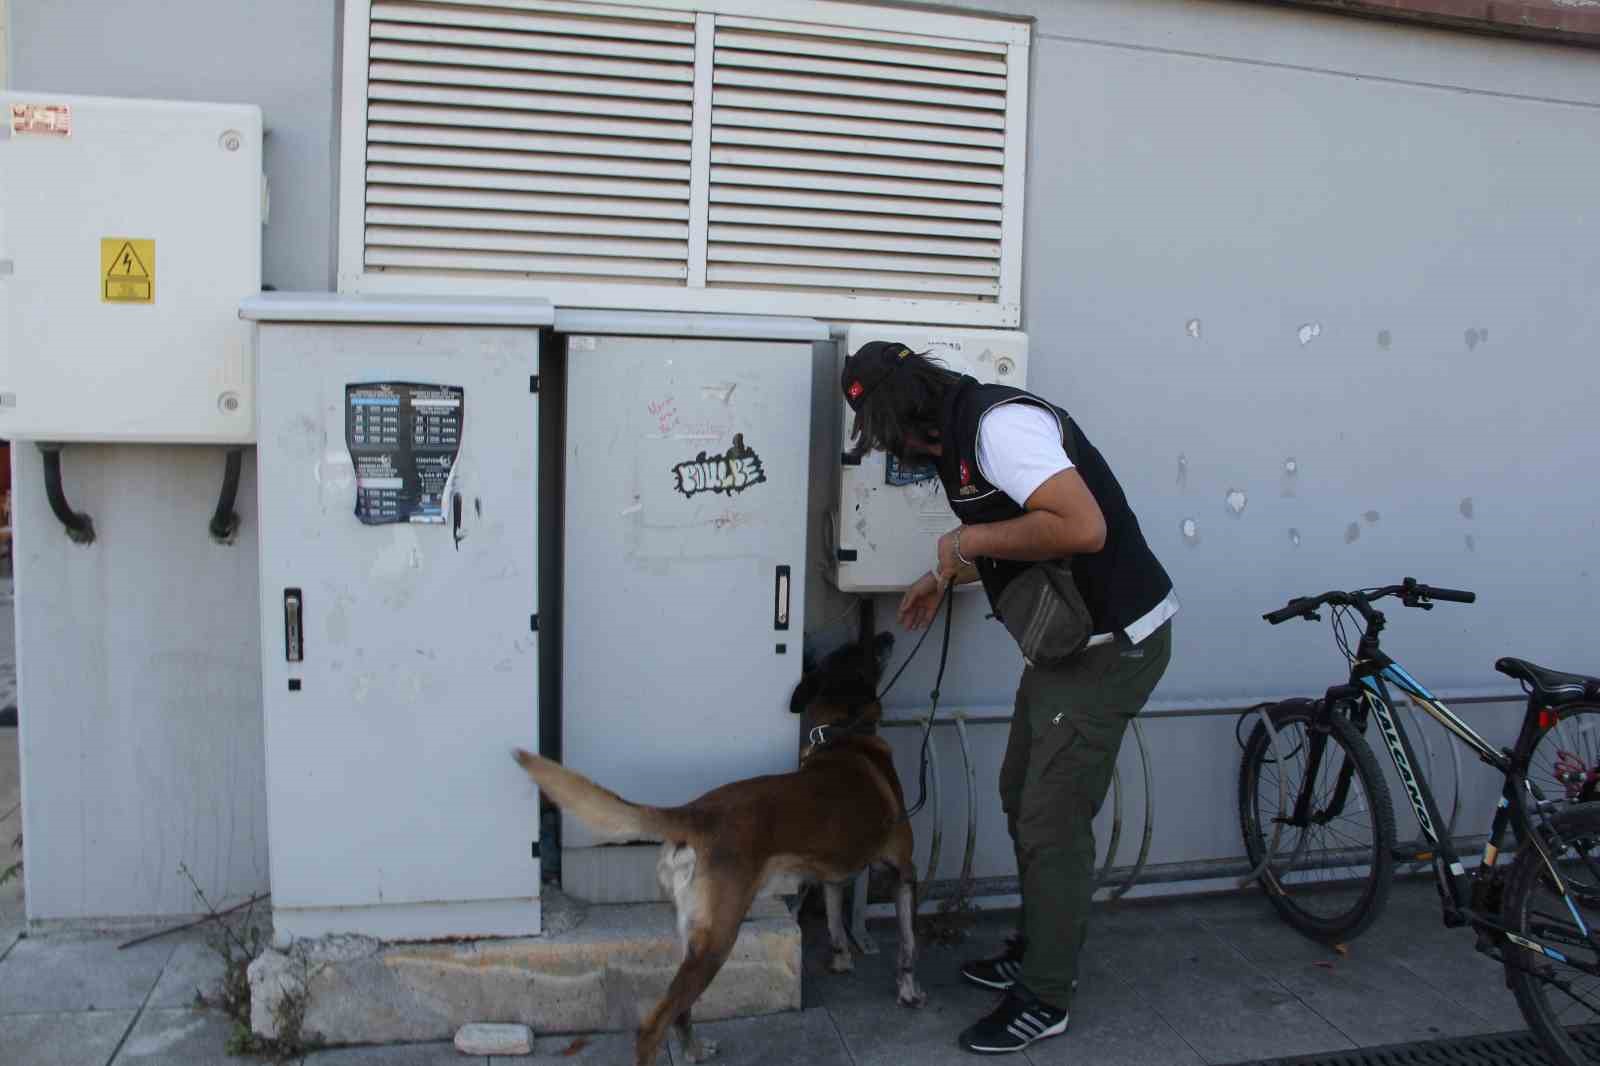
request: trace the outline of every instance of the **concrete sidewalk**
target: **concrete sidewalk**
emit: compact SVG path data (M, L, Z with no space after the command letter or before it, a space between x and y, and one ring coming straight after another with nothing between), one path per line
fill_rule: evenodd
M1430 883L1399 884L1384 918L1340 957L1287 930L1257 894L1103 907L1095 923L1070 1033L1035 1046L1013 1062L1131 1066L1239 1062L1287 1055L1525 1028L1497 967L1472 951L1471 935L1441 927ZM56 934L21 938L14 922L0 940L0 1061L10 1066L211 1066L240 1061L225 1054L230 1025L219 1012L192 1007L197 991L209 991L221 974L221 962L199 934L189 931L119 952L119 937ZM985 916L965 946L929 946L919 969L930 1000L920 1012L896 1007L893 992L893 929L878 927L882 954L857 958L855 974L828 975L824 930L807 928L804 1011L707 1025L701 1030L722 1045L718 1061L729 1066L888 1066L900 1063L935 1066L975 1061L954 1046L958 1031L992 1006L994 994L962 985L956 971L962 958L997 950L1006 930L1006 916ZM446 1043L321 1051L305 1057L305 1066L427 1066L466 1061ZM611 1033L580 1040L560 1035L537 1040L535 1058L553 1062L631 1062L631 1035ZM675 1045L662 1061L683 1061Z

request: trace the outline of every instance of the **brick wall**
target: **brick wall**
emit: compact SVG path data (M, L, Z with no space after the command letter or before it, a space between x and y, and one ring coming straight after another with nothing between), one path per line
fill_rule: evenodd
M1372 17L1417 22L1470 31L1496 33L1600 48L1600 0L1267 0L1276 3L1333 10Z

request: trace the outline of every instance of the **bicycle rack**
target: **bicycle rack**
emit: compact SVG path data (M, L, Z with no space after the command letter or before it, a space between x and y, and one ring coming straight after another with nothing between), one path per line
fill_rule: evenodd
M1272 702L1258 705L1147 711L1132 721L1143 779L1144 819L1137 861L1119 878L1114 862L1122 839L1124 788L1120 766L1114 768L1112 783L1112 824L1106 856L1098 871L1099 888L1110 888L1109 900L1118 900L1140 883L1168 883L1190 879L1236 877L1241 888L1259 879L1278 854L1283 827L1277 823L1263 859L1243 874L1236 860L1204 860L1151 866L1149 862L1155 817L1151 760L1143 726L1144 721L1181 718L1237 716L1254 713L1265 726L1277 760L1288 761L1279 735L1268 714ZM972 759L968 725L1010 724L1011 715L974 715L959 711L934 722L935 726L955 726L967 787L966 824L962 870L953 893L946 882L935 881L944 836L937 745L929 744L929 807L932 819L929 855L918 899L948 898L978 884L973 877L977 827L976 771ZM865 954L876 954L877 948L866 931L867 881L865 870L856 881L850 931ZM1462 763L1458 744L1449 743L1453 765L1453 794L1446 835L1453 840L1461 806ZM1421 728L1411 700L1405 701L1414 734L1422 736L1429 781L1436 781L1433 745L1429 733ZM1524 702L1525 694L1460 698L1449 702L1459 705ZM880 724L885 728L927 727L927 716L912 718L884 718ZM1287 783L1279 774L1280 809L1288 806ZM984 879L984 888L1002 888L1016 879ZM1289 865L1297 864L1306 839L1303 834Z

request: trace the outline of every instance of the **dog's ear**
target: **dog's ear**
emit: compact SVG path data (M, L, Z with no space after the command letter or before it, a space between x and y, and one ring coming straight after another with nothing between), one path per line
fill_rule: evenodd
M820 672L812 671L804 675L796 687L791 697L790 706L791 714L803 714L815 698L821 688L822 680Z

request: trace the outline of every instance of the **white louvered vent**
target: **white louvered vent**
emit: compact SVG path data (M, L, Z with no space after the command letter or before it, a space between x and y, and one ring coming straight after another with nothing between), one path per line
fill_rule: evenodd
M1029 29L1015 20L826 0L679 0L682 9L650 6L662 0L347 0L340 192L339 290L346 292L538 296L569 307L725 312L1012 327L1019 323Z
M505 275L683 285L687 276L695 35L693 14L586 4L541 4L537 10L513 4L379 0L371 5L368 83L364 265L368 270Z
M994 302L999 298L1007 116L1007 46L998 43L937 40L900 33L837 29L721 16L716 21L707 285L831 291L871 295Z

